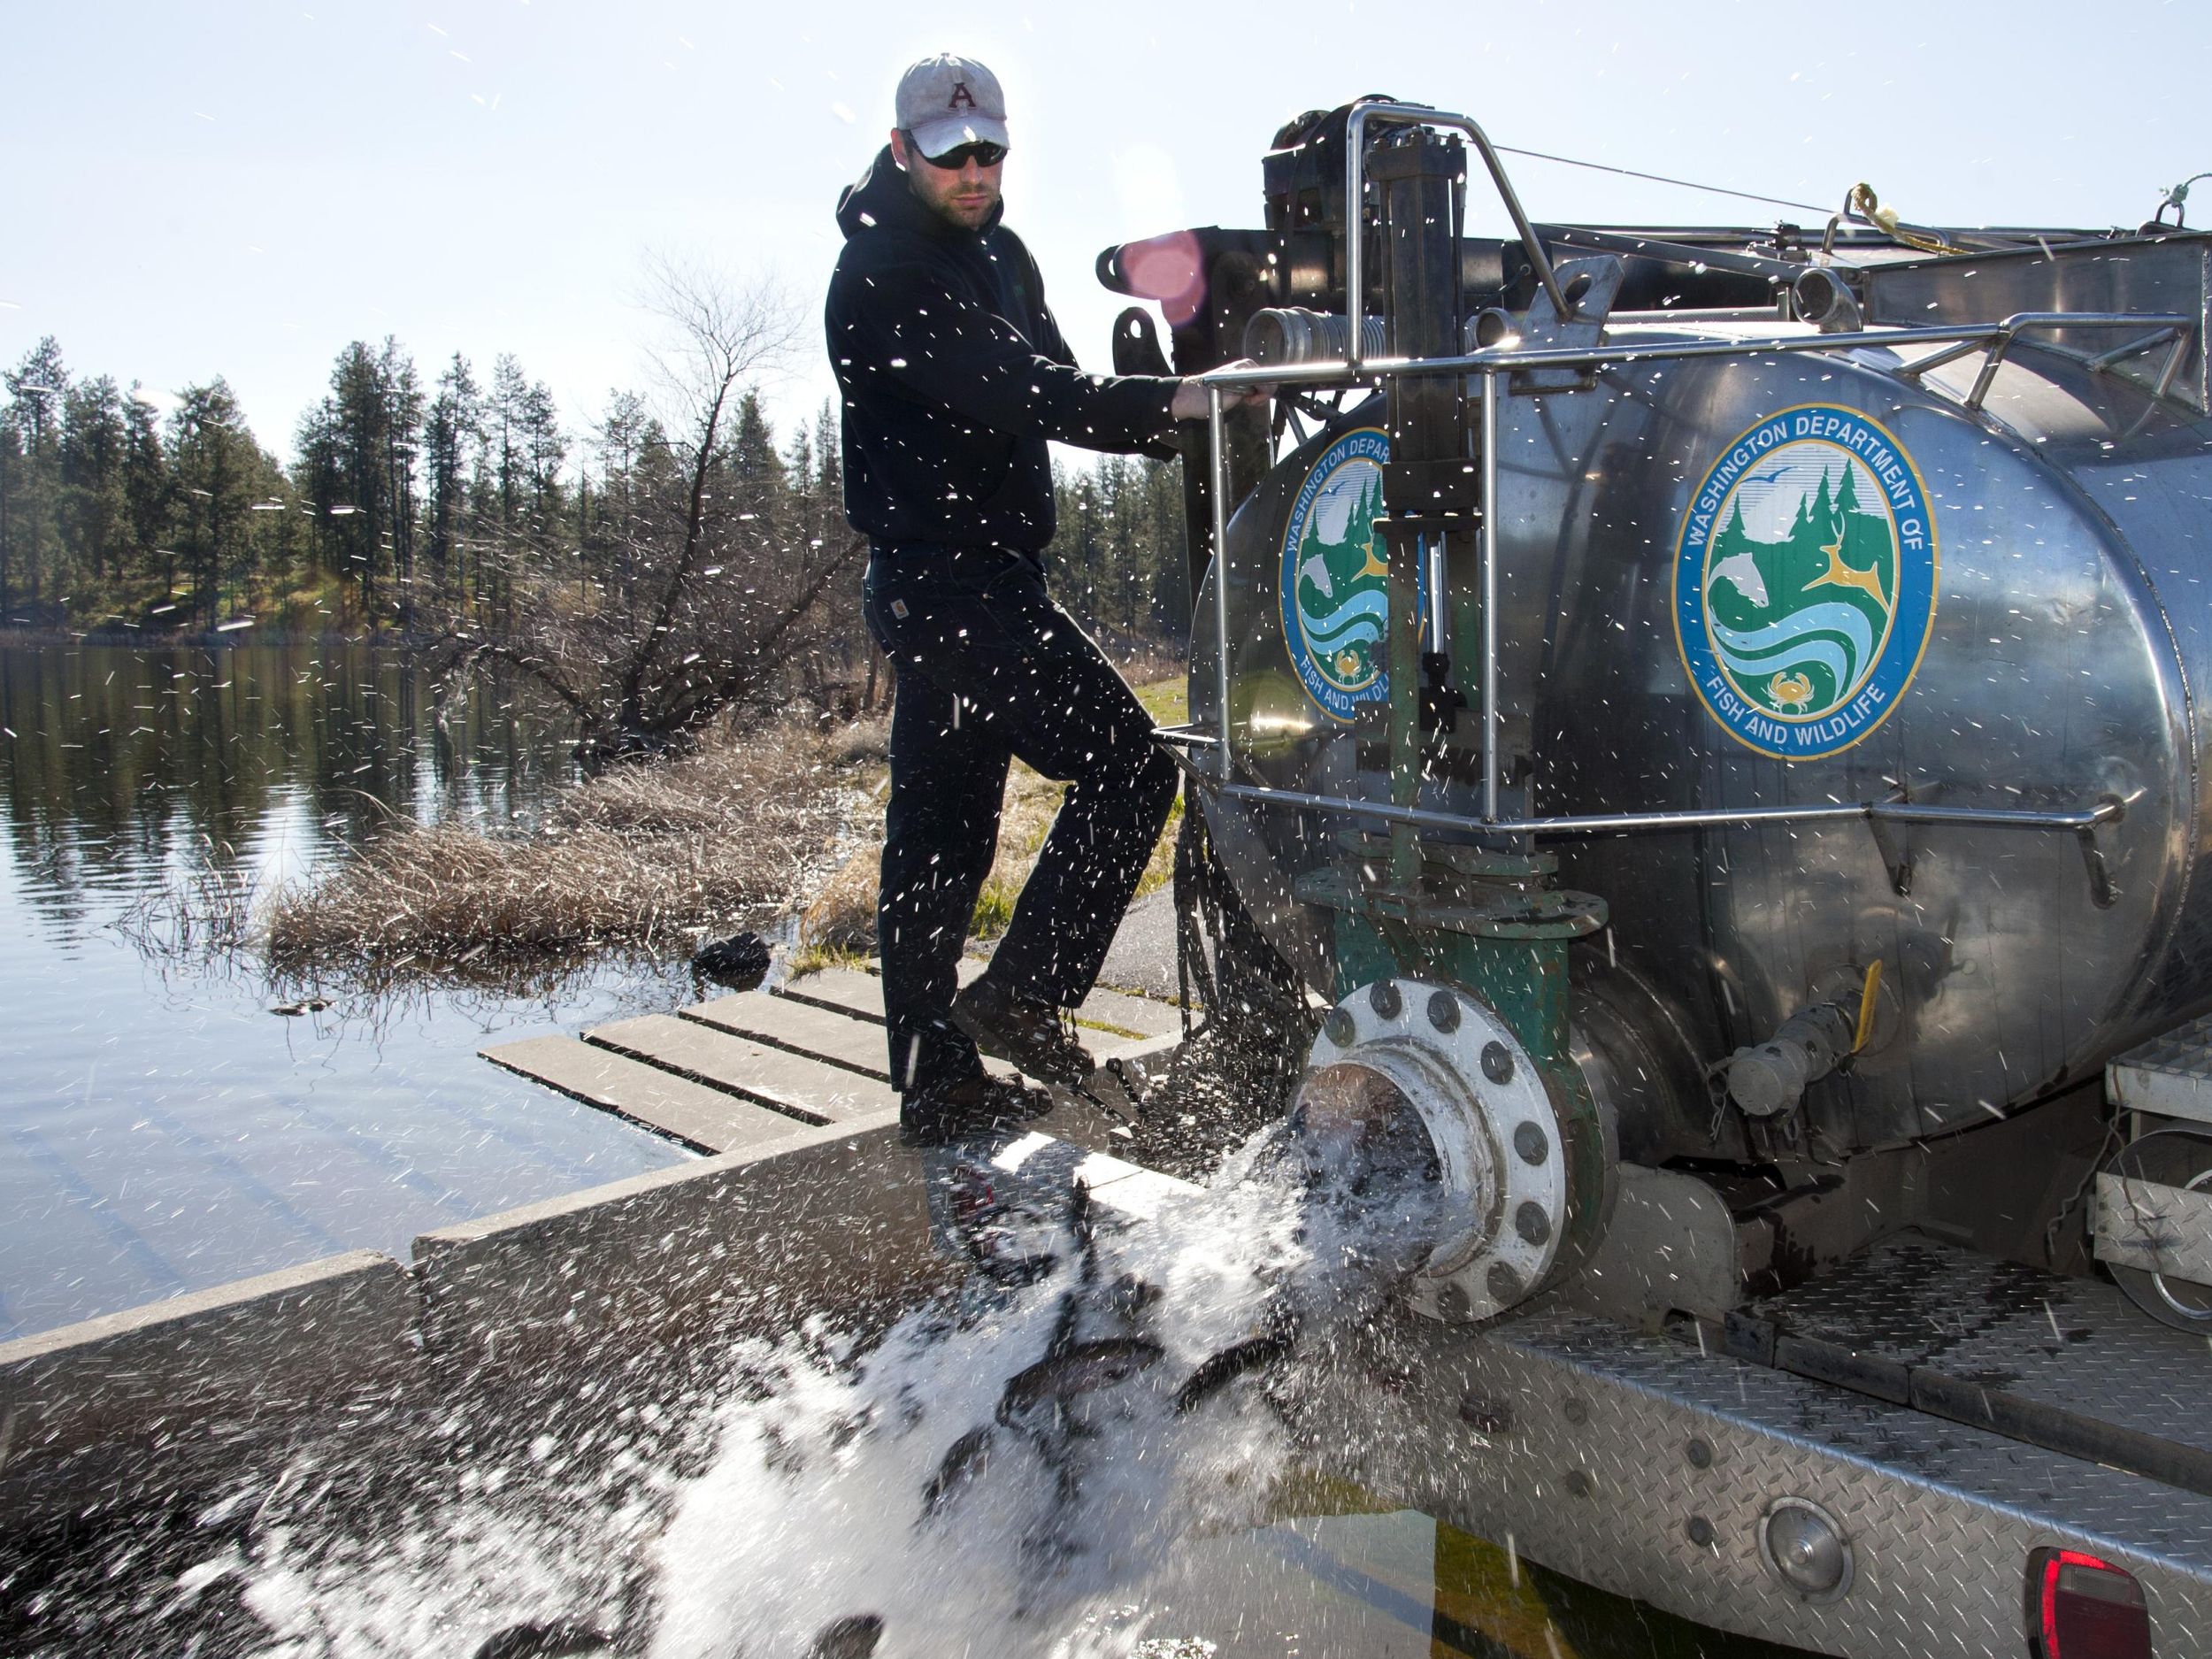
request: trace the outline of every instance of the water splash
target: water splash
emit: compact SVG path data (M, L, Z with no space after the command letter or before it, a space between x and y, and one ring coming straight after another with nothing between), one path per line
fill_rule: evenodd
M1444 1202L1418 1125L1317 1140L1274 1125L1248 1141L1209 1186L1134 1225L1094 1208L1079 1190L996 1212L988 1271L864 1345L815 1329L781 1343L742 1345L695 1451L647 1461L626 1450L549 1512L539 1481L525 1502L479 1487L428 1509L397 1537L330 1548L275 1534L256 1554L245 1601L277 1637L273 1655L649 1653L655 1659L914 1659L979 1655L1081 1659L1142 1650L1146 1624L1136 1589L1185 1535L1259 1525L1299 1451L1274 1399L1287 1373L1369 1314L1430 1249Z

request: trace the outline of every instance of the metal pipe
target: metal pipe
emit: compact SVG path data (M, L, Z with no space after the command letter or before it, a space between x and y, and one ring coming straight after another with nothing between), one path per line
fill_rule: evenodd
M1219 738L1215 734L1199 732L1193 726L1156 726L1150 734L1156 742L1197 749L1217 748Z
M1225 786L1232 775L1230 734L1229 606L1226 568L1227 481L1223 386L1209 384L1210 475L1215 586L1215 640L1217 653L1217 712L1219 777Z
M1862 346L1894 348L1901 343L1944 341L1981 342L2023 327L2175 326L2194 334L2194 319L2162 314L2053 313L2026 315L1998 323L1872 330L1823 335L1814 332L1745 341L1702 341L1520 350L1493 348L1455 357L1423 359L1387 358L1355 365L1342 361L1238 370L1217 369L1198 377L1203 383L1227 387L1329 384L1400 374L1479 373L1494 369L1504 371L1846 349Z
M2147 351L2176 337L2179 331L2170 326L2161 328L2139 339L2129 342L2089 359L2090 367L2105 372L2129 357Z
M1556 227L1557 237L1564 245L1647 258L1691 264L1765 278L1784 287L1808 266L1728 249L1678 243L1651 236L1629 234L1583 227Z
M1498 815L1499 765L1497 750L1498 727L1497 573L1499 560L1498 463L1498 377L1494 371L1482 375L1481 441L1483 452L1480 574L1482 613L1483 657L1481 687L1484 765L1482 818L1494 822Z
M1442 656L1450 649L1445 561L1448 541L1441 533L1432 541L1425 534L1417 537L1424 580L1427 611L1427 650L1433 655Z
M2170 395L2172 384L2186 356L2191 344L2191 337L2186 332L2177 330L2154 390L2154 396L2162 400Z
M2014 827L2079 833L2118 820L2124 809L2110 800L2085 811L2057 813L1883 802L1594 815L1569 815L1494 820L1389 803L1233 783L1219 791L1227 798L1290 808L1333 812L1417 827L1479 834L1562 834L1630 833L1774 824L1872 820L1985 827Z
M1356 373L1363 357L1362 324L1363 303L1363 227L1361 216L1364 183L1364 133L1369 120L1448 128L1463 133L1474 143L1513 222L1533 269L1559 319L1571 315L1544 247L1536 236L1490 142L1472 119L1417 105L1375 103L1355 105L1348 119L1346 166L1347 311L1349 322L1348 367Z
M1990 342L1984 362L1962 405L1967 411L1978 411L2015 337L2012 333L2006 333Z
M1986 342L1978 339L1969 339L1950 345L1899 366L1895 373L1901 376L1916 378L1933 369L1970 355L1976 350L1984 349Z
M1677 322L1774 322L1779 319L1772 304L1752 307L1685 307L1674 309L1629 310L1615 309L1608 313L1607 322L1644 325L1661 325Z

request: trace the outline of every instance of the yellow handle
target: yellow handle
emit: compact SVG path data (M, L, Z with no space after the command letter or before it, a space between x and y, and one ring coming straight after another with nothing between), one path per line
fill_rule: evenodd
M1878 958L1869 966L1864 978L1856 1020L1852 1052L1856 1054L1864 1048L1871 1035L1882 971L1882 961Z

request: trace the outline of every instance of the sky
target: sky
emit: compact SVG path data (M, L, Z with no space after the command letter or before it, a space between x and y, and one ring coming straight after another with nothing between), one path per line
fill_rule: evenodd
M1472 115L1496 143L1830 206L1862 178L1909 219L1955 224L2137 225L2169 187L2212 164L2200 73L2212 57L2212 6L2204 0L2108 0L2092 9L2040 0L1870 0L1830 9L1715 1L1354 4L932 6L860 0L0 0L8 91L0 101L0 365L54 334L73 373L141 381L153 398L222 374L260 440L282 457L346 342L396 335L429 379L457 350L485 377L503 350L550 386L572 430L587 428L615 388L643 386L642 260L653 252L780 286L802 322L798 349L763 389L784 432L832 390L819 342L819 303L839 246L833 204L883 140L898 73L917 57L952 50L989 64L1007 88L1013 150L1004 174L1009 220L1032 245L1064 333L1088 366L1106 367L1110 320L1124 304L1092 275L1102 247L1192 224L1258 225L1261 154L1289 116L1375 91ZM1513 180L1534 219L1684 223L1822 222L1815 211L1772 208L1509 155ZM1494 234L1502 221L1477 186L1473 229ZM2212 180L2193 217L2212 225Z

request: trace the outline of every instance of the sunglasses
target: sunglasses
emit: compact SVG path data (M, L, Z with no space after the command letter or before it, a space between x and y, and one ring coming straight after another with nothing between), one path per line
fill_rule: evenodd
M980 168L988 169L1001 165L1008 152L1008 147L993 142L979 141L962 145L941 155L922 157L933 169L959 172L972 159Z

